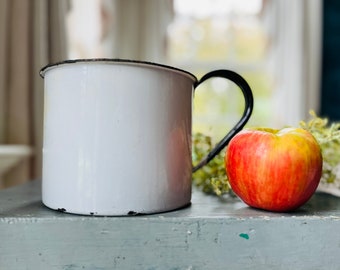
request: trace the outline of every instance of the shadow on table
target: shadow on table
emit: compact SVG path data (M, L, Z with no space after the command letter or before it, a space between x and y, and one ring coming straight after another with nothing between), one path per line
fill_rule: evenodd
M261 215L266 216L298 216L313 215L317 215L321 214L324 216L325 214L331 216L333 212L337 216L340 208L340 198L324 193L318 192L317 191L307 203L298 209L294 211L288 212L272 212L259 209L252 208L248 206L244 205L244 206L236 210L237 212L247 216L255 215L257 216Z

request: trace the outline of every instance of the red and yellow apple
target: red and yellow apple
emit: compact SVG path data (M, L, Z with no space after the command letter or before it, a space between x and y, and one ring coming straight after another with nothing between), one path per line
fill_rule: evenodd
M279 130L264 128L252 128L242 130L231 140L226 150L225 161L226 171L232 190L247 204L252 207L275 212L287 212L297 209L309 200L317 188L322 174L322 156L320 147L318 143L311 133L301 128L286 128Z

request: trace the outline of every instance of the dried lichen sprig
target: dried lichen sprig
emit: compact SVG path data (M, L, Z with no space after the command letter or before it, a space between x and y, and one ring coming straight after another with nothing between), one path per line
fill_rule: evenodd
M300 121L300 127L305 129L311 132L315 137L320 145L320 146L324 146L324 144L326 148L329 148L330 144L333 145L338 145L340 141L340 123L336 122L334 122L329 125L329 122L327 118L319 118L314 111L310 111L310 115L313 117L308 122ZM339 157L340 159L340 154Z
M331 183L336 184L340 188L340 176L339 172L340 156L340 123L338 122L329 123L328 118L320 118L316 115L314 111L310 111L310 114L313 118L307 122L301 121L300 124L301 127L311 132L314 136L320 145L322 151L323 157L323 174L321 180L322 184L327 184Z
M221 196L231 191L231 189L226 175L224 163L224 151L221 151L216 157L207 164L193 174L193 184L203 191L204 193L215 194ZM195 133L193 136L193 159L194 165L200 161L211 151L213 147L212 138L208 136L201 133Z

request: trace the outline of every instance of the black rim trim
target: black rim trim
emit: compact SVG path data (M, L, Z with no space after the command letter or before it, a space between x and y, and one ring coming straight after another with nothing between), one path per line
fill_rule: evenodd
M60 65L76 63L88 63L97 62L116 63L135 64L149 66L162 68L171 70L186 74L192 77L196 83L198 81L197 77L191 73L182 69L175 67L163 64L161 64L153 62L146 61L132 60L127 59L111 58L89 58L87 59L74 59L61 61L50 64L47 65L42 68L39 73L42 78L44 78L44 76L45 72L49 69Z

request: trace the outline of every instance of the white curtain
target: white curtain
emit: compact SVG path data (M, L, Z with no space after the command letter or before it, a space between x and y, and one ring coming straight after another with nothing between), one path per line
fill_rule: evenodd
M166 51L166 43L167 29L173 18L173 0L93 0L89 1L77 0L70 0L71 6L71 11L68 17L68 26L69 58L121 58L159 62L163 62Z
M113 35L113 49L112 53L113 57L156 62L161 62L165 61L164 57L166 52L166 33L168 25L171 23L173 16L173 5L172 0L141 0L137 1L133 0L113 0L115 13L112 35Z
M66 49L64 19L67 7L67 0L54 1L50 0L0 0L0 145L16 145L29 146L35 154L29 159L25 160L16 165L15 170L11 170L2 175L1 187L6 187L21 183L41 176L42 123L43 117L43 82L39 75L40 68L48 63L64 59L66 55Z
M300 1L292 0L277 0L272 2L273 13L275 24L274 33L276 50L275 52L276 74L278 79L277 84L278 88L275 95L277 115L279 116L276 124L281 125L292 125L296 126L300 120L306 120L309 116L309 110L319 111L320 101L321 58L322 46L322 0L304 0Z

